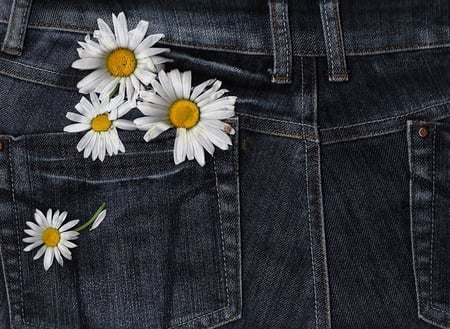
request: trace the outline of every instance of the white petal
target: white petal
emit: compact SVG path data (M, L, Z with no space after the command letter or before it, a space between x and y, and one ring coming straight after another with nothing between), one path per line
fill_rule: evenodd
M174 69L167 74L169 77L175 93L177 99L182 99L183 97L183 86L182 82L181 75L178 69Z
M99 92L100 94L99 99L102 101L104 101L110 98L112 96L111 95L116 88L120 80L120 77L111 77L111 76L107 79L110 79L108 83L100 90L99 88L96 88L96 92Z
M58 248L53 248L55 257L58 263L62 266L63 266L63 260L61 256L60 252Z
M196 98L193 100L197 103L200 103L201 101L206 99L208 98L218 90L219 90L220 87L222 83L220 80L216 80L213 84L208 90L203 93L202 93Z
M203 167L205 164L205 159L204 150L197 138L193 137L192 140L194 152L194 156L198 163ZM191 135L193 135L192 133Z
M48 221L44 224L47 226L52 226L52 213L53 213L51 208L47 210L46 217L46 221Z
M94 148L96 148L96 145L98 133L94 133L91 138L88 144L87 145L84 149L84 155L83 153L84 158L85 158L89 157Z
M171 80L167 74L163 71L160 71L158 75L159 81L161 84L164 90L171 100L177 100L178 98L176 95L174 87Z
M60 215L60 212L58 208L53 214L52 218L51 219L51 226L54 227L55 227L55 223L56 223Z
M187 71L181 74L183 75L181 76L182 80L183 92L182 98L187 99L189 99L191 88L191 71Z
M199 103L200 110L204 113L218 109L221 109L234 110L234 106L236 98L235 96L228 96L226 97L220 98L215 100L211 100L205 103L206 102Z
M92 58L82 58L77 60L72 63L72 67L81 70L90 70L94 69L103 68L105 67L105 59L103 58L94 58L90 57Z
M146 49L151 47L162 38L165 36L162 34L154 34L147 36L138 46L138 47L134 49L134 52L137 54L141 52Z
M113 144L111 140L111 133L109 130L107 133L106 131L107 137L105 139L105 147L107 152L109 156L111 156L115 153L114 150Z
M202 83L194 88L191 95L189 99L193 101L194 100L203 92L205 88L209 86L213 83L214 83L215 79L211 79Z
M67 118L72 121L80 123L90 123L91 120L84 116L76 113L70 112L69 111L66 115Z
M42 230L43 232L42 228L40 231L36 231L31 229L25 229L24 232L28 235L34 237L41 237L42 235Z
M126 130L136 130L137 128L135 124L131 121L122 119L119 119L114 121L114 126L121 129Z
M44 228L42 226L44 225L40 226L39 226L34 223L30 221L27 221L26 223L33 231L38 232L42 232Z
M146 21L141 20L136 27L137 28L128 32L128 46L127 48L133 51L142 41L144 38L148 28L149 23Z
M97 88L100 81L104 81L106 79L109 81L114 78L108 73L109 72L105 69L99 69L92 72L85 77L77 83L77 88L79 89L80 93L86 94L92 92Z
M41 226L46 226L46 217L41 210L37 209L36 209L34 214L34 218L35 218L37 224Z
M65 224L61 227L60 228L59 230L61 233L66 231L77 225L79 222L79 220L72 220Z
M178 164L184 161L186 156L187 150L187 149L186 128L178 128L175 140L174 151L174 160L175 164Z
M75 123L77 124L72 124L65 127L64 126L64 131L67 132L80 132L85 131L91 128L91 124L89 123Z
M143 114L151 116L164 116L168 117L169 107L170 106L160 105L155 103L139 102L137 105L138 108Z
M149 85L154 79L156 76L156 74L152 72L145 69L140 68L136 68L134 72L134 74L138 80L139 79L144 85Z
M39 246L43 244L43 242L41 241L37 241L25 247L24 250L26 252L30 251Z
M69 260L73 259L72 258L70 250L64 245L61 243L60 243L57 248L58 248L63 257L64 257Z
M47 248L47 246L43 245L37 252L33 258L33 260L36 260L40 258L45 252Z
M78 238L79 236L79 232L75 231L66 231L61 233L61 238L65 240L73 240Z
M59 229L62 224L66 218L68 213L66 212L68 211L63 211L59 216L57 220L54 223L54 228Z
M61 240L61 244L68 248L74 248L78 246L70 241L66 240L62 241Z
M114 30L118 46L121 48L127 48L128 44L128 34L127 21L123 12L122 12L116 17L113 13L112 16L113 24L114 26Z
M47 248L45 252L44 261L44 267L46 271L50 268L53 263L54 255L54 249L52 248Z
M139 51L139 54L136 50L135 55L137 60L141 60L146 58L166 52L170 52L170 49L168 48L155 48L151 47L153 48L149 48Z
M172 126L169 124L165 122L158 122L151 127L144 136L144 140L147 142L155 138L165 131L171 128Z
M90 229L91 231L98 227L105 218L106 216L106 209L102 211L95 220Z
M99 145L98 143L99 149L99 160L103 162L105 158L106 153L105 138L105 133L101 133L99 137Z
M38 241L42 241L42 240L41 236L33 236L29 237L23 238L23 241L26 243L34 243Z
M157 80L153 80L151 84L153 88L159 96L167 102L167 103L171 104L176 100L171 94L167 92L164 88Z
M92 130L89 130L81 139L77 145L77 150L80 152L84 150L87 146L91 140L93 135L96 133Z
M230 118L234 116L235 114L234 110L217 110L215 111L210 111L205 113L201 112L201 116L202 120L206 119L207 120L220 120Z

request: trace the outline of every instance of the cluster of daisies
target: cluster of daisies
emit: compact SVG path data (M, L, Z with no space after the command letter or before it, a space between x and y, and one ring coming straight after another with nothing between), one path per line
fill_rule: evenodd
M181 72L176 69L166 73L163 64L172 60L160 55L171 50L153 46L165 35L161 34L146 35L149 23L141 20L135 29L128 31L126 16L122 12L118 16L112 15L114 32L102 19L98 19L99 29L94 31L95 42L88 34L78 49L79 58L71 65L76 69L93 71L80 81L77 86L81 94L89 94L90 100L84 97L75 107L79 113L69 112L66 117L75 123L65 126L64 131L73 133L86 132L77 145L78 152L83 152L85 158L104 160L107 155L112 156L126 150L119 136L119 130L132 130L137 129L146 131L144 138L147 143L168 129L176 128L173 157L176 165L187 160L196 160L201 166L205 165L205 150L212 155L216 147L226 151L231 144L230 135L235 132L230 125L223 121L235 115L234 108L236 97L224 95L229 91L221 88L221 81L214 79L208 80L192 88L191 71ZM131 121L121 118L136 106L144 116Z
M71 64L76 69L93 71L80 81L77 86L81 94L89 94L89 99L83 97L75 107L78 113L68 112L65 116L75 123L65 126L64 131L72 133L86 132L77 145L78 152L83 152L84 158L104 160L107 155L112 156L125 151L125 147L120 139L119 130L145 130L144 140L148 142L156 138L162 133L172 128L176 128L173 157L176 164L195 159L201 166L205 165L205 150L213 156L215 146L226 151L231 144L230 134L235 134L231 125L223 121L235 115L234 108L236 97L224 95L229 91L221 88L221 81L214 79L208 80L192 88L192 77L190 71L182 72L176 69L166 73L163 64L172 60L160 55L171 50L154 46L164 35L160 34L146 35L149 23L141 20L135 29L128 31L127 22L124 14L120 12L118 16L112 15L114 32L102 19L98 19L99 29L94 31L93 37L98 41L92 40L88 34L78 49L79 59ZM44 267L47 271L52 265L55 259L62 267L64 259L72 260L71 249L77 247L73 240L77 239L80 232L87 228L94 229L103 221L106 215L104 203L91 218L78 228L79 220L72 220L63 225L68 213L49 209L46 214L37 209L34 214L35 222L28 221L25 233L29 236L22 240L29 244L23 250L27 252L39 247L34 257L35 261L44 255ZM144 116L131 121L122 118L136 106Z

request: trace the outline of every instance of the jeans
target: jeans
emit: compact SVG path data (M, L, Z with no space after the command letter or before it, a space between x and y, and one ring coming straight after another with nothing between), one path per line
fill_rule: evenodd
M314 0L296 1L262 0L106 1L0 0L0 111L0 236L1 242L0 327L20 329L128 328L177 329L217 328L226 329L413 329L450 328L450 47L450 3L444 0L360 1ZM165 33L161 44L171 48L169 69L191 70L194 84L217 77L236 99L237 121L230 151L217 150L203 168L191 160L175 167L172 159L174 131L169 131L147 144L139 130L122 134L126 152L101 162L83 158L75 148L80 136L63 132L64 126L70 123L64 116L82 98L75 86L86 74L69 67L77 59L76 44L95 29L99 16L111 25L111 13L125 12L132 29L140 19L149 21L149 33ZM44 272L41 262L33 261L31 253L24 253L25 222L31 220L35 209L66 209L74 218L87 219L103 201L109 212L101 227L79 239L71 261ZM128 114L130 120L139 115L136 109Z

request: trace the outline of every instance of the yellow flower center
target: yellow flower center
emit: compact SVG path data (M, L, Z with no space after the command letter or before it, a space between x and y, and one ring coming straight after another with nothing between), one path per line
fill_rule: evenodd
M127 77L131 75L134 71L136 67L137 63L136 57L132 51L128 49L124 48L119 48L112 51L107 57L107 61L106 65L108 70L110 74L116 77Z
M94 131L98 132L102 132L106 131L111 127L112 123L106 114L101 114L94 118L91 122L91 126Z
M56 247L58 244L60 240L60 233L57 229L53 228L50 227L50 228L45 229L42 235L42 239L44 243L47 247Z
M189 129L193 127L199 122L200 112L197 106L194 102L188 100L182 99L183 100L178 100L171 105L169 109L169 119L173 126L180 128L185 128Z

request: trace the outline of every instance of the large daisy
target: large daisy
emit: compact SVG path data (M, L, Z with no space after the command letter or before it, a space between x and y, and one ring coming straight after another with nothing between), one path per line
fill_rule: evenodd
M113 13L112 18L114 29L114 33L102 19L98 19L99 30L94 30L94 36L99 42L92 41L88 34L83 42L79 42L82 48L78 48L79 59L73 62L72 67L82 70L95 70L80 81L77 85L81 93L98 92L101 100L109 98L116 90L119 84L119 94L126 98L134 105L139 90L152 81L161 67L161 64L171 60L157 55L171 50L164 48L153 48L154 44L165 36L161 34L155 34L145 37L149 23L141 20L134 30L128 31L126 18L123 12L116 17Z
M160 71L157 78L150 83L154 90L140 92L143 102L138 102L137 108L146 116L133 120L139 129L147 131L144 138L147 142L155 138L165 131L171 128L177 128L174 150L174 163L178 164L186 160L186 156L190 160L196 159L202 167L205 163L204 149L213 156L215 145L225 151L232 144L229 134L235 133L229 124L222 121L235 115L234 108L236 97L223 95L229 90L221 89L221 81L213 79L205 81L191 90L191 71L181 73L176 69L167 73Z
M111 99L107 99L101 102L95 93L90 93L91 102L84 97L81 100L75 107L80 114L72 112L67 112L66 117L76 123L68 125L64 129L65 132L82 132L87 131L87 133L82 137L77 146L79 152L84 151L84 158L91 156L93 160L99 159L103 161L107 153L110 156L118 154L118 152L125 152L125 148L118 135L118 129L131 130L137 129L135 125L132 121L121 119L120 118L132 109L132 105L128 102L123 100L121 96L119 95Z
M79 220L74 220L62 225L67 216L67 211L61 212L57 209L53 214L52 209L48 209L46 216L37 208L34 215L35 222L27 221L26 223L29 228L24 231L29 237L24 238L23 241L30 244L23 249L27 252L40 247L33 259L36 260L44 255L44 267L46 271L51 267L55 258L60 265L63 266L63 257L69 260L72 259L70 248L75 248L77 245L70 241L77 239L80 234L76 231L71 229L78 224Z

